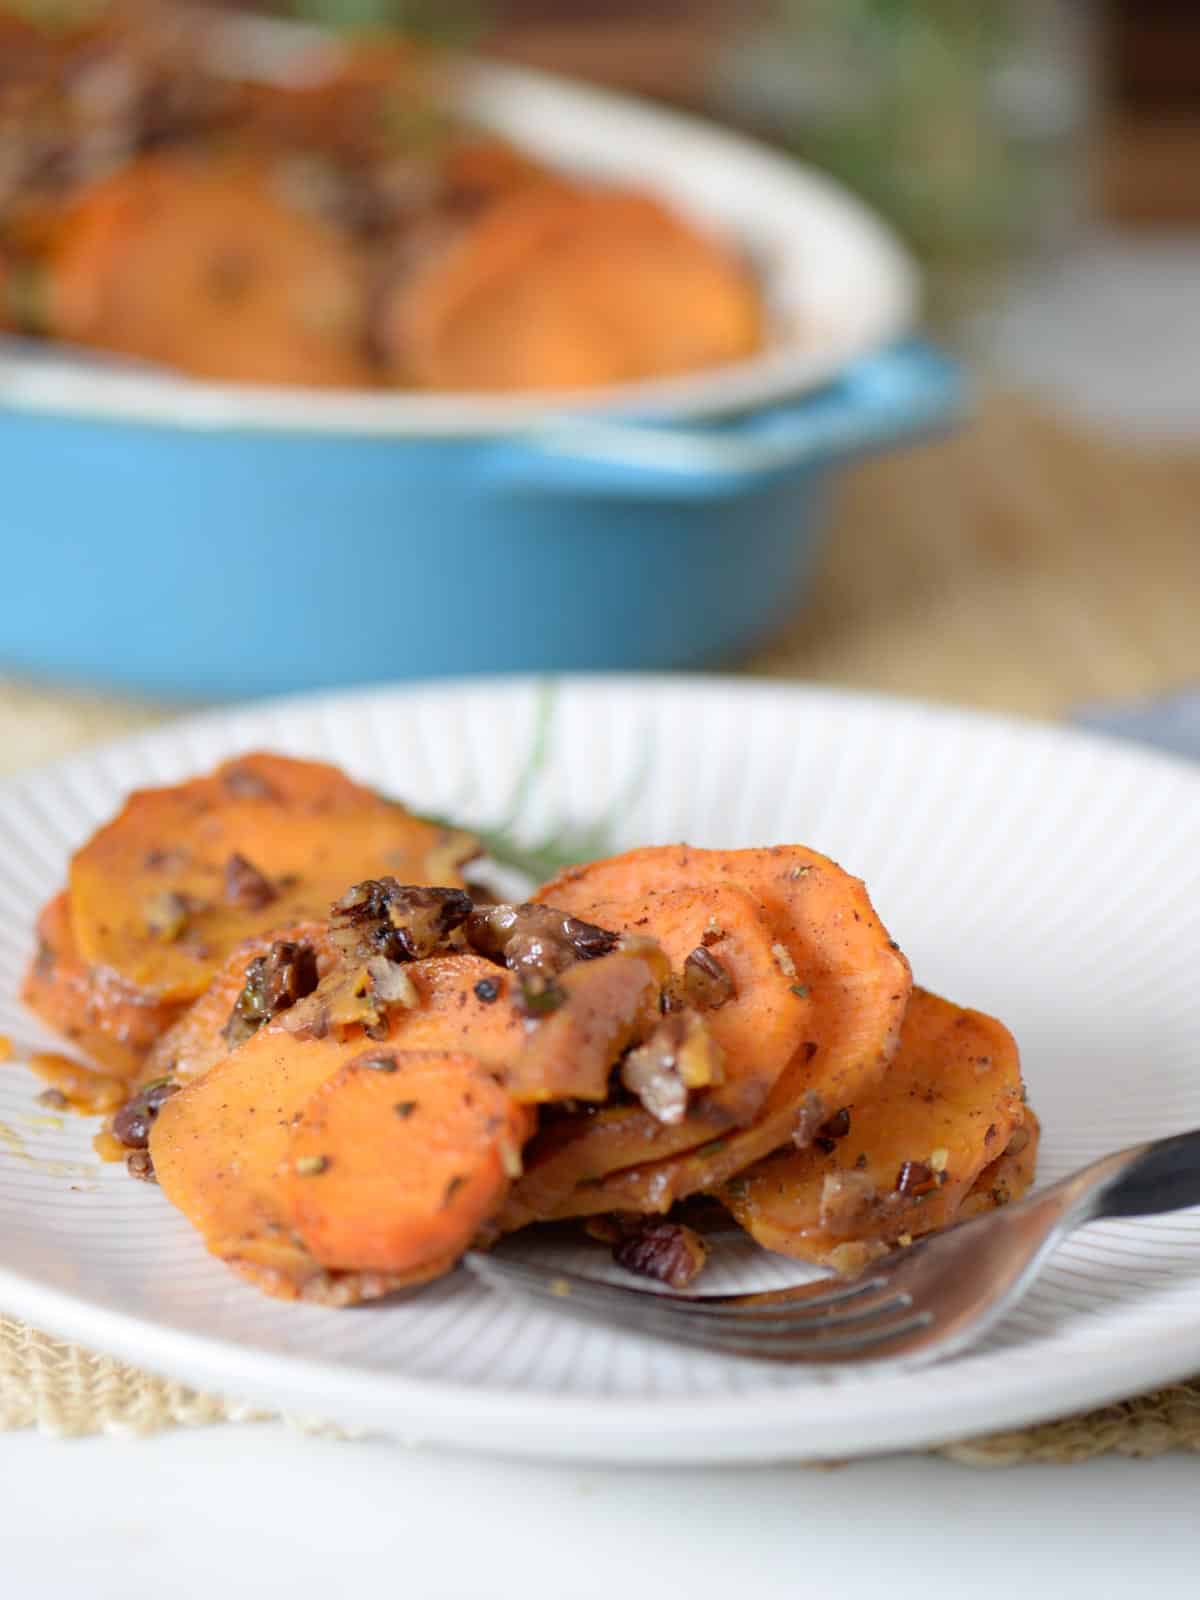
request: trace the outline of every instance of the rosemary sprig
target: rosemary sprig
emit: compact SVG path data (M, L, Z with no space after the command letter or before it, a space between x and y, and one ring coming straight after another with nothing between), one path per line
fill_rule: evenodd
M563 819L540 838L526 841L521 831L521 820L528 810L551 754L553 724L557 703L557 685L552 681L545 682L539 695L530 750L517 779L507 807L498 823L475 827L459 818L425 813L425 819L440 826L468 831L478 838L488 858L497 865L520 873L536 883L544 882L566 868L593 860L615 851L619 820L640 794L648 775L650 750L647 744L631 777L609 811L586 824Z

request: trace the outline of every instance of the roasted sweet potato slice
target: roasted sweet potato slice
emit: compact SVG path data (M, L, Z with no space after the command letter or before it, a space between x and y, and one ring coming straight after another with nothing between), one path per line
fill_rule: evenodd
M550 1123L528 1149L527 1173L511 1199L506 1217L514 1223L552 1212L582 1184L593 1185L608 1174L675 1156L755 1120L772 1086L809 1035L812 1006L780 963L774 932L755 897L735 884L715 882L695 888L652 890L639 901L596 904L593 919L602 926L654 939L665 951L675 971L679 999L695 1005L723 1057L723 1081L692 1096L683 1120L666 1124L639 1105L622 1105ZM781 1138L788 1138L794 1124L790 1116Z
M834 1108L861 1094L894 1056L911 985L909 965L876 914L863 884L825 857L799 846L724 851L678 846L645 848L566 872L539 889L534 899L585 918L604 903L648 901L652 892L722 885L740 887L751 897L774 936L773 954L800 1012L799 1045L790 1064L806 1066L802 1081Z
M164 1103L150 1131L149 1148L162 1190L201 1233L208 1249L274 1295L337 1296L345 1287L329 1286L312 1254L296 1245L282 1187L291 1130L316 1092L348 1062L398 1048L459 1055L469 1039L473 1057L497 1075L523 1040L523 1026L510 1005L479 997L477 984L506 976L482 958L468 955L417 960L407 969L419 1000L415 1007L396 1006L390 1013L390 1037L369 1041L358 1028L302 1038L287 1028L288 1013L263 1027L223 1059ZM530 1112L513 1110L514 1123L526 1138L533 1128Z
M480 390L583 387L693 369L746 356L762 341L761 306L750 275L726 250L646 195L554 184L521 186L494 204L424 271L401 281L383 320L383 341L394 371L422 386Z
M97 832L73 859L70 872L70 908L74 935L84 961L110 970L157 1001L183 1002L200 995L236 946L265 930L327 916L331 902L356 880L389 874L407 883L457 883L457 873L445 850L443 833L326 765L253 753L226 763L209 777L133 794L115 820ZM462 844L459 859L471 853L471 845Z
M638 901L597 905L592 919L604 927L649 938L661 945L676 973L680 999L700 1011L724 1058L724 1082L707 1092L708 1098L728 1109L734 1122L749 1123L761 1109L770 1090L809 1033L809 996L796 993L800 986L784 967L775 948L778 939L760 904L750 892L732 883L715 882L675 889L651 890Z
M526 1115L472 1055L375 1049L346 1064L313 1095L291 1133L282 1185L290 1219L313 1256L328 1268L404 1273L462 1253L498 1209L514 1175L520 1170L520 1149L528 1127Z
M954 1222L964 1221L1021 1199L1031 1187L1034 1179L1041 1131L1039 1119L1027 1104L1022 1123L1011 1135L1007 1149L980 1173L954 1218Z
M51 1027L78 1047L88 1058L118 1077L131 1078L140 1072L158 1037L180 1017L181 1006L177 1002L157 999L127 983L110 970L90 967L81 957L73 936L66 893L60 893L45 906L37 923L37 948L20 992L23 1002Z
M48 266L50 327L54 335L178 368L195 376L232 381L318 387L363 387L373 380L365 352L366 292L364 268L349 243L324 222L285 202L281 181L269 161L173 155L145 157L82 192L65 219Z
M675 846L640 850L563 874L539 890L535 898L579 917L600 918L613 903L654 905L653 894L716 886L741 888L773 935L772 959L787 984L796 1044L788 1064L775 1079L753 1124L740 1129L716 1097L699 1097L690 1114L704 1123L697 1137L671 1139L681 1130L653 1131L626 1107L602 1113L596 1127L578 1128L578 1164L572 1168L571 1134L553 1128L530 1149L526 1179L515 1189L505 1216L514 1227L535 1217L589 1214L610 1210L663 1211L688 1194L714 1187L779 1146L813 1136L824 1115L872 1090L894 1054L912 982L907 963L875 914L864 887L826 858L800 847L736 851L708 851ZM715 1031L722 1011L705 1014ZM719 956L720 941L708 947Z
M819 1140L805 1149L776 1153L721 1187L718 1196L759 1243L781 1253L824 1262L843 1244L877 1242L888 1245L947 1225L984 1169L1000 1158L1015 1133L1023 1134L1024 1110L1018 1050L1010 1033L996 1020L915 988L905 1019L899 1053L882 1083L871 1096L838 1111L825 1123Z

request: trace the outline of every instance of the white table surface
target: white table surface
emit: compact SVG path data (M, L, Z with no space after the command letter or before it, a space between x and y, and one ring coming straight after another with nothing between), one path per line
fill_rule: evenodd
M380 1592L410 1600L613 1600L686 1596L689 1600L769 1600L806 1596L852 1600L992 1600L1106 1600L1155 1592L1180 1597L1197 1593L1200 1545L1197 1517L1200 1456L980 1471L922 1458L896 1458L833 1469L782 1467L730 1470L654 1471L520 1465L302 1437L280 1424L179 1431L145 1440L52 1440L31 1433L0 1435L0 1593L8 1600L199 1600L246 1594L317 1600Z

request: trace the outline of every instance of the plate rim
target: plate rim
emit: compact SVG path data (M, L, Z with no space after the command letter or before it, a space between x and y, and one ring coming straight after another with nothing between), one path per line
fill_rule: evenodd
M828 1459L923 1447L1057 1417L1188 1376L1200 1366L1200 1311L1166 1307L1152 1339L1125 1336L1080 1362L1076 1351L1046 1356L953 1395L953 1411L910 1370L872 1376L863 1388L807 1379L787 1388L755 1389L715 1396L657 1394L638 1398L490 1389L485 1385L364 1368L269 1350L214 1334L194 1332L84 1299L5 1265L0 1252L0 1307L37 1328L176 1379L293 1409L297 1392L338 1421L382 1422L386 1434L497 1454L594 1461L695 1462ZM715 692L784 701L853 704L866 713L902 712L932 719L945 728L984 725L1073 747L1193 786L1200 797L1200 770L1193 762L1110 735L1015 714L820 684L709 674L580 673L454 677L271 697L212 708L85 748L0 779L0 791L20 795L25 785L98 760L110 770L136 749L272 714L311 710L324 718L339 707L446 694L501 694L520 704L533 698L548 682L603 694L607 688L702 697ZM924 1371L953 1375L958 1361Z

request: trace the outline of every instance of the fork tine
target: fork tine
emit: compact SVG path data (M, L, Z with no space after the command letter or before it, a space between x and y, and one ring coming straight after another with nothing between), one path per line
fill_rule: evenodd
M776 1291L722 1294L694 1297L632 1287L567 1271L553 1272L535 1264L492 1253L472 1252L465 1262L482 1276L506 1276L514 1283L530 1289L547 1286L556 1300L581 1293L605 1300L613 1314L624 1308L634 1309L649 1303L695 1320L764 1324L803 1323L830 1309L857 1302L855 1309L864 1314L869 1295L889 1294L889 1277L879 1272L853 1281L819 1280Z
M707 1339L735 1336L756 1345L837 1331L868 1323L888 1314L906 1311L912 1306L909 1295L886 1289L886 1280L880 1280L883 1293L854 1296L848 1294L777 1308L740 1307L740 1297L726 1297L726 1303L709 1313L705 1300L640 1291L574 1274L550 1274L530 1264L485 1256L472 1258L468 1263L482 1280L498 1287L518 1290L565 1310L587 1310L610 1321L634 1321L674 1333L702 1329Z
M694 1317L688 1309L697 1302L635 1291L572 1275L551 1275L520 1263L498 1262L480 1254L467 1257L467 1265L481 1280L505 1293L522 1295L589 1321L664 1337L716 1352L774 1360L799 1361L857 1360L861 1354L926 1327L931 1320L928 1312L912 1313L905 1295L877 1305L877 1316L840 1319L823 1319L805 1328L794 1323L761 1326L751 1319L713 1321Z

